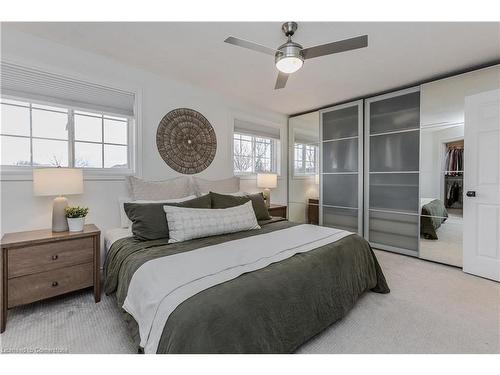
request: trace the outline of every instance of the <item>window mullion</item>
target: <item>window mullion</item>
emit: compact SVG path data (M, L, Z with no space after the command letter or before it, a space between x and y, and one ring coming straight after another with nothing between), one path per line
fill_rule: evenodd
M255 166L256 161L255 154L255 137L251 137L251 144L252 154L251 152L252 158L252 173L256 173L256 164Z
M101 134L102 138L101 139L102 143L101 148L102 166L103 169L104 167L104 117L102 114L101 119Z
M32 105L30 102L29 106L30 116L30 165L33 166L33 130L32 121L33 117L32 116Z
M271 171L269 172L277 172L277 142L274 138L270 143L271 150L270 155L271 156L270 165Z
M75 162L75 129L74 114L74 110L70 109L68 111L68 161L69 167L70 167L74 168L76 163Z

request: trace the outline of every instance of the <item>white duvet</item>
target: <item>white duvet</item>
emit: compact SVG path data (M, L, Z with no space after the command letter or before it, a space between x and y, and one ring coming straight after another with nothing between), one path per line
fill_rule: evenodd
M123 307L135 319L139 326L141 345L147 353L156 353L164 326L171 313L184 301L196 294L215 285L231 280L247 272L259 270L273 263L284 260L298 253L305 252L336 241L352 233L336 229L304 224L285 229L210 246L149 261L142 265L133 275Z

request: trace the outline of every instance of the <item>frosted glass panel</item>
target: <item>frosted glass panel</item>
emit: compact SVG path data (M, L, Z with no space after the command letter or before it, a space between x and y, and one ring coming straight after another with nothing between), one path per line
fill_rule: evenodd
M357 208L358 206L358 174L338 175L331 175L325 174L322 175L323 183L323 203L328 205Z
M420 100L420 92L416 92L370 103L370 134L374 134L393 131L409 129L419 128Z
M358 209L347 209L335 208L323 206L323 226L326 226L341 229L347 230L353 232L358 232Z
M375 209L401 211L407 211L417 213L419 208L418 199L419 177L418 173L412 174L370 174L370 200L369 207Z
M419 171L419 130L415 131L377 136L370 136L370 172L414 171Z
M357 136L358 134L358 106L356 106L331 111L323 113L323 140L343 138Z
M387 213L369 211L369 241L378 244L386 245L418 252L418 223L419 217L416 215L410 215Z
M323 172L358 172L358 138L353 139L325 142L323 144Z

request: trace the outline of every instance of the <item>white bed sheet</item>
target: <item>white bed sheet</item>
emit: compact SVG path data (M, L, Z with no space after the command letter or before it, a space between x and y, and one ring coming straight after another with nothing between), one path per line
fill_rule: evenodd
M106 231L104 237L104 242L106 250L106 252L108 252L113 243L118 240L122 238L131 237L132 233L130 228L114 228Z

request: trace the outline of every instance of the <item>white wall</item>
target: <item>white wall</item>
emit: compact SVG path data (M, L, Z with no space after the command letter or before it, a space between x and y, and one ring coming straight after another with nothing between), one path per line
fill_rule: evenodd
M210 122L215 130L218 142L216 156L210 167L198 175L203 178L216 179L232 176L232 157L231 153L233 121L234 116L244 115L274 124L282 129L282 157L281 176L278 182L278 187L272 194L274 203L286 203L286 116L262 110L231 99L215 95L211 92L173 79L158 76L104 57L68 47L26 34L4 29L2 33L1 57L4 60L118 88L137 91L141 94L141 111L138 118L142 129L138 143L140 155L137 175L150 179L166 179L179 175L166 165L157 151L155 137L158 124L162 117L171 110L180 107L192 108L202 113ZM51 197L34 197L32 193L32 181L25 177L16 178L2 174L1 189L1 233L51 227ZM86 205L91 209L87 220L96 224L104 231L119 226L118 198L128 195L124 180L87 179L84 185L85 193L80 196L68 196L70 204ZM242 180L242 191L258 191L254 179Z

